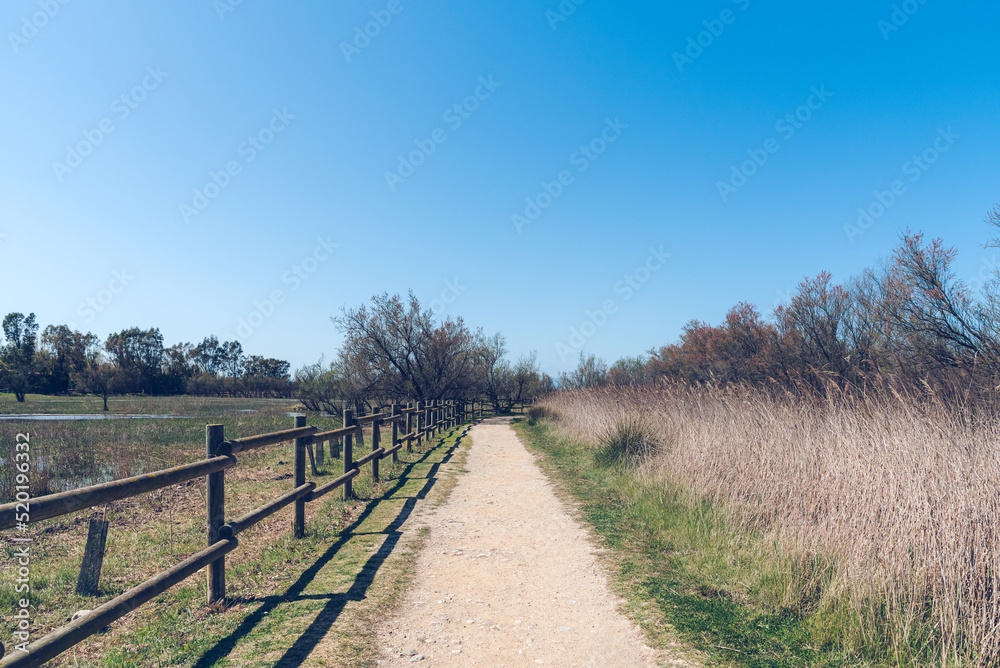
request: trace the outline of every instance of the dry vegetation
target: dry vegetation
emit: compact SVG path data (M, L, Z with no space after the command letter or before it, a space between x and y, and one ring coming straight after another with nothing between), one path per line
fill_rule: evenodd
M601 458L630 462L639 476L682 494L693 504L708 502L724 510L730 527L755 539L761 564L783 563L781 582L770 593L773 606L811 616L817 641L860 651L881 647L878 653L898 664L996 665L1000 658L1000 594L996 577L1000 570L1000 542L995 525L1000 515L1000 418L968 407L949 407L931 397L852 398L840 395L823 401L772 395L756 390L675 386L560 391L543 402L567 437L593 444Z

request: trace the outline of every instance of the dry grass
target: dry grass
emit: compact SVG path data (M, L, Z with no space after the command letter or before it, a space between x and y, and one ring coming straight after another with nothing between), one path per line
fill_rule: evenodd
M733 525L760 538L767 550L760 558L788 562L786 577L770 592L759 592L774 605L815 617L817 641L881 655L898 664L995 665L1000 661L1000 539L995 525L1000 519L1000 419L962 407L949 407L933 400L896 397L810 401L740 389L661 387L604 389L557 393L542 403L558 415L558 424L567 437L594 444L596 454L608 448L607 435L622 431L646 430L641 442L656 445L641 463L638 473L684 491L692 502L709 501L725 509Z

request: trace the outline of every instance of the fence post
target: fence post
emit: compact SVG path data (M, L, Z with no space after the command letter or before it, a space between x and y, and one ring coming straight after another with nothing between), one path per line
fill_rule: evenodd
M213 545L221 540L219 529L225 524L225 494L224 487L225 471L220 471L206 476L207 528L209 546ZM225 600L225 555L209 564L207 570L207 602L211 604ZM225 441L223 425L206 425L206 457L212 458L220 455L220 446Z
M338 437L330 440L330 454L332 459L340 458L341 451L342 437Z
M374 451L379 448L381 438L380 434L381 418L375 418L372 423L372 429L371 450ZM379 458L377 457L372 460L372 478L373 482L378 482L380 478L379 475Z
M353 469L353 434L348 434L344 436L343 445L343 471L346 475ZM353 496L353 489L352 480L348 479L343 486L343 500L350 500ZM345 428L355 425L354 415L352 411L345 408L344 411L343 423Z
M294 439L293 480L293 489L305 484L305 465L307 437ZM293 531L295 538L302 538L305 534L305 498L300 498L295 503ZM294 418L294 426L297 428L306 426L306 416L297 414Z
M391 447L394 448L398 444L399 434L399 420L395 419L392 423L391 434ZM396 417L401 415L401 408L399 404L394 403L391 407L392 416ZM394 450L392 454L392 462L398 462L398 451Z
M105 551L109 523L106 519L106 506L105 512L100 515L93 515L89 521L89 531L76 589L77 594L88 596L97 596L99 592L99 583Z
M325 461L325 442L320 442L315 444L314 443L316 465L323 465Z
M413 413L414 419L414 430L417 434L416 443L418 447L422 445L423 440L423 436L421 431L426 425L423 415L424 403L418 400L415 404L415 412Z
M405 420L405 432L408 437L412 433L413 418L413 412L411 411L406 413ZM407 452L411 452L413 439L411 438L407 438L406 447ZM413 402L407 402L407 408L411 410L414 406Z

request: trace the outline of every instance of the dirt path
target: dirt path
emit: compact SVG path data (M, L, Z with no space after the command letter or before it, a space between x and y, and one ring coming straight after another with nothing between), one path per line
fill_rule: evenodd
M416 524L430 527L429 540L418 558L413 583L397 617L379 627L379 643L384 652L380 665L465 666L623 666L689 665L682 660L670 660L645 645L640 630L617 611L618 600L610 591L585 530L571 518L505 419L495 419L474 427L467 467L447 502L416 517Z

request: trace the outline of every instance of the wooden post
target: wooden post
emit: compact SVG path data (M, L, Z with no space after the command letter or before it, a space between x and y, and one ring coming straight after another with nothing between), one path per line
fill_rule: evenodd
M426 425L423 416L424 403L421 401L417 401L415 405L416 411L413 415L415 423L414 428L418 435L416 441L417 446L422 446L423 438L421 431Z
M391 436L391 447L394 448L398 444L399 436L399 419L392 421ZM401 405L393 403L391 409L392 416L401 416ZM394 463L398 462L398 451L394 450L392 454L392 460Z
M341 453L342 437L338 437L330 440L330 453L332 459L339 458Z
M407 435L412 434L413 420L413 412L406 412L405 421L405 432ZM408 452L412 452L412 439L407 438L406 448ZM407 408L413 408L414 406L413 402L408 402Z
M312 442L307 442L305 448L309 459L311 471L313 476L318 476L319 472L317 468L316 458L314 456L314 451Z
M103 512L100 516L96 515L90 519L88 535L83 559L75 593L86 596L96 596L99 592L99 583L105 550L109 522L105 518Z
M317 465L323 465L325 462L325 442L320 442L315 444L315 459Z
M206 476L207 525L207 538L209 547L221 540L219 531L225 522L225 471L220 471ZM207 566L207 600L210 605L225 600L225 557L224 555ZM221 455L220 446L225 440L223 425L206 425L206 457L211 458Z
M349 434L344 436L343 448L343 471L345 474L350 472L353 467L353 435ZM343 498L345 501L353 498L353 489L352 480L347 480L343 486ZM352 411L345 408L343 422L345 428L355 424L354 416Z
M294 439L294 472L293 489L305 485L305 470L306 442L308 437ZM295 501L295 506L293 530L295 538L302 538L305 534L305 498ZM294 418L294 426L297 428L306 426L306 416L297 414Z
M381 418L375 418L372 422L372 430L371 449L373 452L379 448L380 440L380 432ZM379 458L377 457L372 460L372 482L379 482Z

